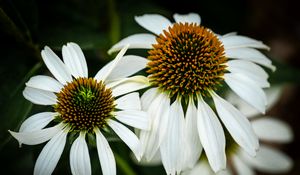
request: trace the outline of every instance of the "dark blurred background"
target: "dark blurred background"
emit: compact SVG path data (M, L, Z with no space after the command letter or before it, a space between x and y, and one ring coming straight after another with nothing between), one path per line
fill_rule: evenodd
M103 65L113 58L106 53L109 48L120 39L138 32L146 32L134 20L134 16L149 13L159 13L171 19L174 13L185 13L194 12L200 14L202 19L202 24L212 29L217 33L223 34L235 31L240 34L261 40L272 48L268 54L277 66L277 71L271 75L270 80L272 84L283 84L287 85L280 100L269 113L287 122L292 126L295 137L292 143L280 147L294 160L294 168L287 174L294 175L300 174L300 142L299 116L300 98L300 15L297 1L287 0L231 0L227 1L221 0L200 0L196 1L190 0L142 0L62 0L58 1L48 0L0 0L0 87L0 164L1 174L32 174L34 163L36 158L44 144L33 146L23 146L20 150L16 141L9 137L7 129L17 130L21 122L30 115L45 109L41 107L33 106L22 97L22 92L25 83L31 75L42 74L46 71L46 67L41 62L40 51L46 45L50 46L59 56L62 45L70 41L78 43L84 51L89 67L89 73L92 77ZM130 161L137 174L163 174L163 170L160 166L153 169L136 166ZM69 171L69 161L60 161L54 174L62 174ZM113 149L119 151L120 155L128 151L124 146L116 144ZM65 151L62 159L68 160L68 151ZM118 173L125 174L122 170L118 164ZM97 167L97 156L92 165Z

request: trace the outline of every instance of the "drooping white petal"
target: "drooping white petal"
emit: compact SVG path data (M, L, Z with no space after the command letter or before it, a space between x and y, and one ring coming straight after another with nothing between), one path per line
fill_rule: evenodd
M233 105L237 107L238 110L244 114L247 118L251 118L255 117L261 113L256 109L247 103L243 100L237 95L234 92L230 91L227 95L225 99Z
M250 105L240 98L234 93L233 92L229 92L227 95L226 100L235 106L248 118L257 117L260 113L259 111ZM279 99L282 91L282 87L277 87L271 86L273 87L264 90L264 91L266 94L267 99L268 103L267 105L267 109L272 108L274 105Z
M185 126L184 113L182 108L181 103L179 100L175 100L175 102L171 105L170 110L169 117L170 119L167 128L165 139L162 141L160 149L161 154L162 162L167 173L173 175L178 174L182 171L183 167L183 162L185 159L185 151L186 149L184 139L185 135Z
M62 123L55 126L40 130L31 131L27 132L14 132L9 130L10 134L16 139L17 139L20 144L34 145L42 143L50 139L54 136L60 131L64 129L65 124L62 124Z
M198 174L205 175L215 175L217 174L213 172L210 167L207 163L208 162L202 161L198 162L191 170L188 170L182 173L182 175L200 175Z
M125 111L121 111L115 112L115 118L120 121L126 124L135 128L147 130L150 128L150 123L149 118L146 112L138 110L123 110Z
M141 144L139 140L135 134L130 130L123 125L118 122L117 122L113 120L109 119L108 122L108 124L120 138L120 139L124 141L124 142L133 152L138 160L140 160L142 155Z
M224 75L224 79L231 89L244 100L262 113L265 113L267 102L266 96L262 89L252 81L252 80L245 76L241 74L235 73L227 73Z
M68 133L68 129L64 130L63 130L56 134L45 146L42 151L39 155L36 162L34 169L34 175L51 175L55 168L61 156L65 146L66 141L66 137Z
M142 34L137 34L131 35L123 39L117 43L113 46L112 47L108 52L108 54L112 54L112 53L120 50L125 46L128 44L130 45L129 48L134 49L149 49L153 48L152 44L156 43L156 39L155 35L151 34L140 33Z
M266 145L261 145L260 148L255 157L252 157L243 152L241 154L241 158L253 167L262 172L273 173L283 173L287 172L291 169L293 165L293 161L288 156L281 152L273 148L265 146Z
M65 46L65 44L62 49L62 53L64 62L66 66L69 70L72 75L76 78L83 77L88 77L88 70L86 60L82 51L80 47L75 43L71 43L73 42L69 43Z
M106 82L106 80L111 73L115 68L116 66L120 61L123 57L123 56L127 50L129 46L130 45L127 45L123 47L121 51L117 54L116 58L109 64L105 66L100 70L98 72L95 76L94 78L99 81L103 81Z
M251 122L254 130L258 137L263 140L280 143L284 143L291 142L293 139L293 133L291 127L286 123L277 119L269 117L263 117L265 118L261 118L254 120Z
M221 40L225 48L225 50L234 48L253 47L251 48L265 49L269 50L270 48L266 45L262 43L262 42L245 36L237 35L232 35L230 36L229 36L221 38Z
M139 90L145 88L149 86L149 82L148 78L144 77L145 76L141 76L137 75L139 76L128 77L130 78L124 78L118 81L108 84L107 83L107 87L113 88L112 89L112 93L114 97L121 95L131 92Z
M156 153L150 161L147 161L143 156L142 159L140 161L136 160L136 158L132 155L130 156L137 165L146 166L160 166L162 165L161 154L160 156L160 151L157 151Z
M255 175L254 169L253 171L252 168L244 162L242 162L244 161L237 156L236 155L232 155L231 159L233 164L233 168L236 170L237 174L242 175Z
M239 72L244 71L246 75L247 74L254 74L254 75L265 79L269 77L269 76L264 69L259 66L258 65L248 61L244 60L229 60L227 63L230 71L234 71L238 70Z
M72 81L72 77L71 74L65 65L60 59L49 47L45 46L44 50L42 50L41 54L44 62L49 70L56 79L63 84L65 84Z
M150 118L150 123L151 127L148 131L142 130L140 133L140 138L143 148L143 153L147 161L150 161L156 153L161 144L161 143L165 138L166 131L168 124L169 113L170 103L170 99L166 96L163 94L158 94L152 102L149 107L147 111Z
M155 14L145 14L141 16L135 16L135 20L139 25L153 33L157 35L161 34L163 31L164 30L168 28L168 27L172 25L170 21L168 19L161 15Z
M157 88L152 88L148 89L146 92L145 91L141 97L141 104L142 110L147 111L150 105L157 95Z
M242 60L231 60L227 62L228 67L226 69L233 73L240 73L246 76L255 82L261 87L263 88L271 86L270 85L268 81L267 82L268 75L261 67L251 62Z
M58 115L57 113L53 112L42 112L31 116L23 122L19 130L19 132L29 132L39 130L43 128L51 122L54 118L54 117Z
M148 60L142 57L138 56L130 55L125 55L127 56L123 56L123 57L117 64L110 74L107 78L107 80L114 80L123 78L128 77L141 70L145 68L148 61Z
M250 123L246 117L239 111L233 106L225 100L223 99L214 92L211 92L218 114L223 123L237 144L241 146L246 152L253 156L255 156L258 149L259 145L258 139Z
M197 126L200 139L202 145L204 149L210 165L214 172L217 172L221 170L226 168L225 142L225 137L223 129L216 115L210 107L206 104L202 98L201 96L199 99L198 97L198 117Z
M186 151L188 156L186 158L186 166L190 168L194 167L194 166L197 162L202 152L202 145L201 145L198 133L197 124L197 109L192 98L188 100L190 101L189 102L186 113L186 137L185 135L187 147Z
M38 76L31 77L29 81L26 84L26 86L30 87L47 91L54 92L60 92L60 91L63 87L63 85L53 78L48 76L40 75L36 75Z
M139 96L140 95L136 92L132 93L131 93L123 96L117 99L116 99L115 103L116 101L116 108L124 110L140 110L141 108L141 102Z
M180 175L233 175L233 173L229 170L231 169L228 169L222 170L216 173L212 171L211 167L210 167L206 161L201 161L199 162L198 163L194 168L190 170L185 171Z
M269 68L273 71L277 70L276 69L276 67L272 65L272 62L263 54L259 51L255 49L251 48L240 48L226 49L225 47L225 56L229 58L239 59L244 60L250 61L264 66Z
M28 100L35 104L42 105L52 105L56 104L56 95L52 92L47 91L34 88L29 87L25 87L24 91L23 92L23 96Z
M87 144L85 140L85 134L84 132L80 132L80 134L76 140L74 142L71 147L70 154L70 163L71 171L73 175L90 175L91 173L91 166L89 153Z
M116 175L116 164L114 156L112 151L107 141L98 128L95 129L97 147L98 157L99 157L101 166L102 172L103 175Z
M201 21L201 19L199 15L195 13L183 14L185 15L177 14L177 13L173 15L173 19L174 18L176 23L180 23L180 22L184 24L185 23L195 23L199 25L200 25Z
M216 173L216 175L233 175L232 171L228 168L223 170L222 170Z
M276 103L278 102L280 97L281 97L283 86L272 86L272 87L265 90L264 90L266 94L268 103L267 106L268 109L272 108L275 104Z

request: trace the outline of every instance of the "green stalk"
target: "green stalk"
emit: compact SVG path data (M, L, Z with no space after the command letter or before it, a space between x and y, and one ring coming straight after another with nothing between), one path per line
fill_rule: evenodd
M118 166L124 173L124 174L129 175L136 175L136 174L132 168L130 166L122 157L115 153L114 154L116 161L116 162Z
M109 31L109 35L111 44L114 44L119 41L120 37L120 20L118 15L116 11L115 2L114 0L107 0L108 12L110 24Z

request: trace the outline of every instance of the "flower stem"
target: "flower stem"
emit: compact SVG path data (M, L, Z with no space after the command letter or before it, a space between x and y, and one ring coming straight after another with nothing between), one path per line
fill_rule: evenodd
M115 153L114 154L118 167L125 173L123 174L130 175L136 175L136 173L134 171L126 161L127 160L125 160L119 155Z
M110 24L109 31L109 35L111 43L112 44L114 44L119 41L120 37L120 20L118 15L116 11L115 2L114 0L107 0L108 12Z

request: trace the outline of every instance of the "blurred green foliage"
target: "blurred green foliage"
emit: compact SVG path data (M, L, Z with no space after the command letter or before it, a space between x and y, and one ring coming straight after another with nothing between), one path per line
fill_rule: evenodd
M133 0L87 0L83 1L77 0L63 0L59 1L43 0L1 0L0 5L0 29L1 49L0 80L1 84L0 89L0 159L1 174L32 174L34 163L44 144L19 148L17 141L10 137L7 130L17 130L23 120L38 111L44 111L45 107L35 106L23 98L22 93L25 83L32 75L49 73L41 60L40 51L46 44L54 49L58 55L61 55L60 50L63 44L71 41L79 44L84 51L87 60L90 76L94 75L99 69L113 57L107 54L107 50L120 39L132 34L146 32L146 30L140 27L134 20L134 16L146 13L159 13L171 19L173 12L182 13L195 12L201 15L203 23L218 33L224 33L234 31L238 31L244 34L260 35L247 31L248 24L246 22L250 13L247 4L243 1L224 1L220 0L206 1L195 1L189 0L183 1L156 1L145 0L141 1ZM116 156L118 174L131 175L143 174L148 175L165 174L162 166L152 167L144 167L136 165L131 159L129 149L121 143L113 142L112 147ZM277 71L270 77L271 83L300 83L300 73L298 69L276 62ZM67 144L62 157L56 169L54 174L70 174L68 158L70 145ZM90 150L93 174L101 173L96 150L93 146Z

